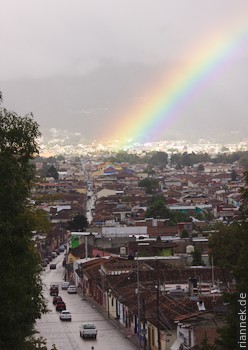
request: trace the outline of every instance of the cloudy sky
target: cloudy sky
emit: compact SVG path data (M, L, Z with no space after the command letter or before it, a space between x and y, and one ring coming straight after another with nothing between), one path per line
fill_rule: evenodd
M44 137L60 138L68 142L83 143L128 137L142 136L167 139L180 138L186 139L213 138L227 141L232 138L236 140L248 140L247 98L248 80L248 0L124 0L0 0L0 90L3 94L3 106L22 115L32 112L39 125ZM173 94L175 95L173 104L163 108L158 119L155 110ZM147 105L147 115L142 109L160 93L160 99ZM139 121L133 131L131 125L137 115ZM150 126L145 130L138 127L146 124Z

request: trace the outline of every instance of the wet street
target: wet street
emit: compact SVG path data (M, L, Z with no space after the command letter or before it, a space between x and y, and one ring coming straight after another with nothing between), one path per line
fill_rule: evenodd
M46 338L49 350L54 343L58 350L94 350L105 350L133 350L137 348L119 331L100 314L86 301L78 294L68 294L66 290L61 290L61 285L63 278L64 269L62 266L63 255L59 255L53 262L57 263L57 270L50 270L49 265L45 270L43 276L44 290L44 294L48 301L48 307L52 311L42 317L42 319L37 321L37 329L42 337ZM66 309L72 313L72 322L60 321L59 314L52 303L53 297L49 295L49 290L50 284L60 284L59 294L63 299L66 304ZM96 325L98 332L97 339L81 339L79 333L79 326L85 322L91 322Z

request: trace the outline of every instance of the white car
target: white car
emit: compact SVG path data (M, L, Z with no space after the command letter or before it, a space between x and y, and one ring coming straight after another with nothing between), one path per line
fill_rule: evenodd
M67 321L71 321L72 317L71 318L71 313L69 311L65 310L63 310L62 312L61 310L60 316L60 320L64 321L65 320Z
M80 326L80 336L81 338L85 338L89 337L94 338L96 339L97 335L97 331L96 326L92 323L85 323Z
M67 289L68 294L76 294L77 293L77 289L75 285L69 285Z
M62 290L67 290L69 286L69 282L65 281L63 281L61 286Z

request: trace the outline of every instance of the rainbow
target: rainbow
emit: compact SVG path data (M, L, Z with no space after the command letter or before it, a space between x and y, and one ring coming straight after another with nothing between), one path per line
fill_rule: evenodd
M107 139L118 140L120 147L129 142L137 141L142 142L144 136L154 133L158 130L163 130L164 134L169 127L175 120L186 104L191 103L204 88L208 84L218 77L224 70L228 68L237 55L239 51L243 46L243 42L247 39L248 29L248 19L246 18L241 24L235 25L227 32L214 33L203 42L208 44L203 46L198 44L198 50L193 50L191 55L185 55L187 62L170 75L165 76L161 83L151 89L145 94L150 97L141 104L132 107L122 115L118 117L116 122L111 128Z

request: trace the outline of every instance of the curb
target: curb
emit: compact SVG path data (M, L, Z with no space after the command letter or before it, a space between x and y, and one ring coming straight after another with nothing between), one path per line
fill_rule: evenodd
M96 309L108 322L112 324L115 328L138 348L139 348L139 343L137 337L136 338L135 334L130 334L126 328L116 320L112 318L109 318L106 310L100 305L91 297L83 295L83 293L78 288L78 293L82 298L83 301L85 301L92 306L92 308Z

